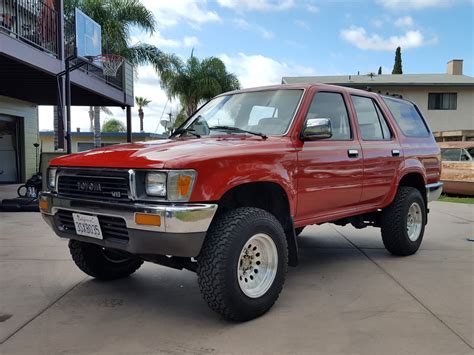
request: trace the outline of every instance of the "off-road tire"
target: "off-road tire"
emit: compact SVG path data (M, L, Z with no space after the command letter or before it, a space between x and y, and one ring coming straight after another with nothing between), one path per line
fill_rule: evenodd
M100 280L113 280L127 277L138 269L143 263L143 261L131 255L127 260L120 262L111 262L104 256L102 248L97 245L74 240L69 240L69 247L72 258L77 266L85 273Z
M238 208L217 217L211 225L198 258L198 264L197 273L199 286L203 297L211 309L218 313L228 320L245 321L258 317L268 311L278 298L285 280L288 262L288 249L285 234L279 221L271 214L261 209L255 208ZM276 247L278 255L277 270L274 280L269 289L261 296L257 298L251 298L245 295L239 286L237 270L241 251L249 239L257 233L264 233L272 239Z
M414 254L420 247L423 237L426 221L426 208L424 200L419 190L412 187L400 186L392 203L382 211L381 226L382 238L385 248L394 255L401 256L406 256ZM414 201L421 207L422 215L422 221L421 230L418 237L415 241L410 240L407 231L407 220L408 210Z
M295 228L295 235L298 236L302 233L305 227L299 227Z

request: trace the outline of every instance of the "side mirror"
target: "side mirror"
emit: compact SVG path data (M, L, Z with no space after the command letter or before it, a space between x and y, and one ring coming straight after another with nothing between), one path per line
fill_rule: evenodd
M305 140L326 139L332 137L332 131L331 122L329 118L316 118L312 119L308 119L302 134L302 139Z

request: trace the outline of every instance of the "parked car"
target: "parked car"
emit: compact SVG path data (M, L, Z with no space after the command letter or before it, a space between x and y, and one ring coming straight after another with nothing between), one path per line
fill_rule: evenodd
M466 142L446 142L438 143L441 149L442 168L441 179L444 184L444 192L452 194L465 195L474 196L474 142L464 141Z
M73 260L82 271L98 279L109 280L129 276L147 261L175 268L195 271L202 295L212 309L228 319L247 320L260 316L272 307L282 290L288 265L293 266L298 262L298 235L305 226L324 223L351 224L357 228L379 227L386 250L395 255L404 256L416 253L422 241L428 214L427 204L440 196L442 188L440 180L440 150L418 108L411 102L370 92L334 86L301 84L264 87L232 92L220 95L206 103L166 140L113 146L58 158L52 161L48 172L49 189L40 196L43 217L59 237L68 239Z

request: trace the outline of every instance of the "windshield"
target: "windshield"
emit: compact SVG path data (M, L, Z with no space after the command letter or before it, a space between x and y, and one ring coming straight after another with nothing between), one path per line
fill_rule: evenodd
M282 89L284 90L272 90L240 93L228 95L220 96L212 100L195 113L183 128L184 129L196 135L204 136L241 133L245 133L243 130L251 132L260 133L264 135L283 135L287 130L294 116L301 98L303 90ZM230 130L225 128L230 126Z

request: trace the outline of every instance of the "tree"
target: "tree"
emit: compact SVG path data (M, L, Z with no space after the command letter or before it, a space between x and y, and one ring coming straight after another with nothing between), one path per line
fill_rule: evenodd
M402 67L401 48L399 47L397 47L395 54L395 59L394 66L392 72L392 74L403 74Z
M187 116L191 115L202 101L206 100L226 91L235 90L240 88L240 83L235 75L227 72L225 65L221 60L215 57L210 57L200 60L191 53L190 57L186 62L178 61L173 70L166 70L161 76L161 84L171 99L178 98Z
M125 132L126 128L122 121L116 119L110 118L106 120L102 126L102 132Z
M140 120L140 132L144 132L143 126L144 114L143 108L147 106L150 102L151 104L151 100L148 99L143 97L137 97L139 96L135 97L135 102L138 107L138 112Z
M378 75L382 75L382 67L380 66L378 70Z
M185 122L188 117L184 111L185 110L181 110L178 115L177 115L172 127L172 128L176 128L180 126Z

